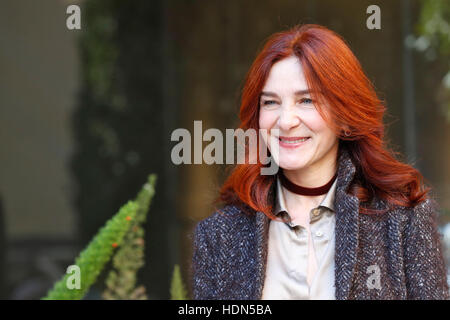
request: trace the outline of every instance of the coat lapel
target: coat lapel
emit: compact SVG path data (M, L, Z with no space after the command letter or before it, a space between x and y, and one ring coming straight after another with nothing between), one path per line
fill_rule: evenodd
M347 189L355 174L355 167L350 158L347 150L343 148L339 158L337 184L335 200L336 216L335 249L335 294L337 300L344 300L349 298L351 284L355 269L357 255L358 241L358 229L359 199L355 196L347 194Z
M256 214L256 239L257 271L257 279L255 285L255 297L252 298L255 300L260 300L262 296L262 291L264 283L265 277L266 266L268 249L268 232L270 220L264 213L258 211Z

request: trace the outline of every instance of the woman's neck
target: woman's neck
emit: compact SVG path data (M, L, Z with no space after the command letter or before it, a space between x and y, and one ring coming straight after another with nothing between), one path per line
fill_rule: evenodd
M309 167L302 170L283 170L283 175L293 183L294 183L303 187L314 188L320 187L328 183L336 174L337 166L336 156L335 158L314 167ZM308 210L314 207L317 207L327 194L312 196L297 194L290 191L283 187L283 194L288 210L292 211L293 208L304 208Z
M332 161L329 161L319 165L297 170L284 170L283 168L283 173L286 178L293 183L303 187L310 188L316 188L324 185L332 179L336 172L337 168L336 160Z

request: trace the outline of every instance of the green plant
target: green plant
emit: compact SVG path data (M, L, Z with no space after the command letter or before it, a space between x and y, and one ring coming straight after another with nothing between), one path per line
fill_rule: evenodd
M139 299L143 300L147 299L145 287L141 285L136 287L136 279L138 270L144 265L144 230L142 225L146 220L148 210L155 192L156 175L152 174L148 176L148 181L143 187L134 201L130 201L120 209L118 213L106 223L83 251L79 255L74 264L79 267L81 287L72 289L67 285L72 274L66 274L48 293L44 300L75 300L82 299L97 279L107 262L113 257L113 266L106 279L106 288L102 295L104 299L110 300L115 299ZM179 264L174 266L171 283L170 294L172 300L188 300L188 294L182 279ZM114 253L116 247L120 248Z
M179 266L177 263L174 268L171 284L170 295L171 293L171 300L187 300L187 292L183 283Z
M135 201L137 202L139 207L136 216L129 231L125 237L122 245L113 257L113 268L109 273L105 283L107 287L103 293L103 298L108 300L117 299L125 300L132 299L138 299L142 300L147 299L144 286L140 286L136 287L136 279L138 270L144 265L144 230L142 226L146 219L147 213L153 196L155 192L156 175L153 174L148 177L148 181L143 187L139 193Z
M90 287L94 284L98 276L113 254L115 248L121 245L125 235L128 231L131 225L131 221L135 220L138 210L138 206L134 201L130 201L121 208L118 213L113 217L101 228L97 234L88 245L80 254L74 263L80 269L80 281L81 285L80 289L69 289L67 285L69 278L72 275L67 274L59 281L55 285L48 293L44 300L75 300L82 299L88 291Z

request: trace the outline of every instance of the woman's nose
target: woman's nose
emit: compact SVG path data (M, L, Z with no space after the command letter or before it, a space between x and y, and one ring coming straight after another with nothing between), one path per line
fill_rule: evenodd
M281 130L286 131L290 130L290 129L299 125L300 121L299 117L293 112L292 108L286 107L288 108L281 108L281 109L278 121L278 126L279 126Z

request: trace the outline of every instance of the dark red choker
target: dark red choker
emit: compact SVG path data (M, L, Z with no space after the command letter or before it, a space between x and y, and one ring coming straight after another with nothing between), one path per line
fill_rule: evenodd
M295 184L286 178L282 170L281 170L279 174L280 181L283 186L288 190L296 194L310 196L316 196L326 194L329 190L337 177L337 171L336 173L328 183L320 187L313 188L303 187L296 184Z

